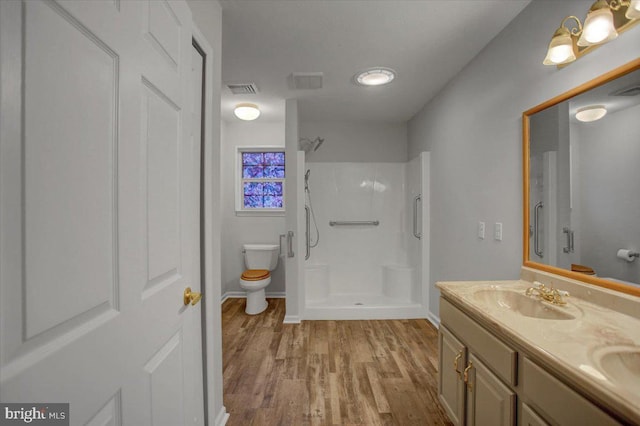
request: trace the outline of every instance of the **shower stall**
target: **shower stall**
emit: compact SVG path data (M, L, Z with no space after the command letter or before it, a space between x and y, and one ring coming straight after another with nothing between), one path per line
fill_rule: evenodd
M407 163L374 163L310 162L305 164L304 198L306 207L301 220L306 224L306 256L298 257L304 262L302 315L304 319L371 319L426 318L428 305L429 259L429 153L423 153ZM310 149L320 145L316 142Z

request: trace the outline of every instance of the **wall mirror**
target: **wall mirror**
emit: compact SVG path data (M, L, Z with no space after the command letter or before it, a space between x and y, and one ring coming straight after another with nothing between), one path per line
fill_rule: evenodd
M640 296L640 163L640 58L522 113L523 121L524 265L589 283Z

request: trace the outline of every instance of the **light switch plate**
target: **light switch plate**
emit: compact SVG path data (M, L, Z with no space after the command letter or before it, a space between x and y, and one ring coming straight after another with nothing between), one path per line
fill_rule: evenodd
M480 239L484 239L485 237L485 222L478 222L478 238Z
M494 232L494 239L498 241L502 241L503 236L502 227L502 223L497 223L499 222L495 223Z

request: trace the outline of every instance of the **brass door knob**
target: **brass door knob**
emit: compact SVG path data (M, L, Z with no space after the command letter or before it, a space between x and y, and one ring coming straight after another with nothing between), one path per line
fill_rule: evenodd
M201 300L202 296L202 294L198 292L192 292L191 288L187 287L184 291L184 297L183 299L184 305L189 305L187 304L191 303L191 305L195 305Z

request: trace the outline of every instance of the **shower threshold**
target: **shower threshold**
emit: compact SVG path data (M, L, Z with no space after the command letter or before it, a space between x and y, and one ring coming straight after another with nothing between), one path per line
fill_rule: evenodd
M426 309L418 303L405 299L394 298L382 295L368 294L333 294L321 301L307 301L305 309L304 319L315 320L356 320L379 319L404 319L427 318Z

